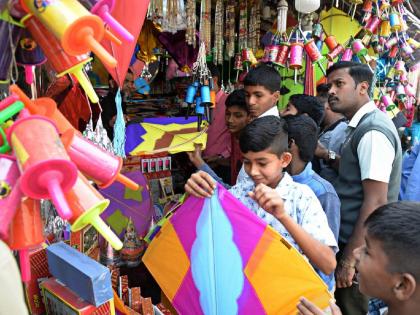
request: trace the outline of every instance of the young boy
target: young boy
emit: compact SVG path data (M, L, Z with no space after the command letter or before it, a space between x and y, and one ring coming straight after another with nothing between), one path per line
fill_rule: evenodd
M284 120L273 116L267 116L256 119L245 127L241 133L239 142L243 158L244 167L249 179L242 181L231 188L230 192L247 207L275 229L296 248L306 256L314 266L326 274L332 273L337 263L334 254L337 249L337 243L328 225L327 219L318 200L309 187L294 182L287 173L283 173L283 169L287 167L291 160L291 155L288 151L288 138L284 128ZM214 192L216 185L212 177L206 173L201 171L192 175L185 186L186 192L199 197L210 197Z
M363 294L381 299L388 307L387 315L410 315L419 314L420 306L420 289L418 284L420 277L420 254L418 250L420 246L420 202L404 202L400 201L381 206L370 215L364 224L366 230L365 239L365 244L354 251L356 258L357 279L359 283L359 289ZM306 299L302 298L301 302L298 306L299 314L306 315L318 315L325 314ZM332 304L333 315L341 315L340 310Z
M236 184L236 179L242 164L242 157L239 146L239 136L240 132L251 120L248 108L245 99L245 93L243 89L232 91L227 98L225 103L226 107L225 114L225 124L231 135L231 143L230 166L231 172L230 176L232 185ZM197 169L202 170L208 173L218 181L218 182L223 183L222 181L201 157L201 150L199 146L197 146L194 152L187 152L191 162L194 164ZM228 187L228 184L223 186Z
M249 71L244 80L244 87L246 99L251 118L257 118L267 116L274 116L279 117L279 113L277 105L280 95L281 78L277 70L265 64L261 64ZM243 167L242 167L238 175L236 183L249 179Z
M311 161L314 155L315 149L317 145L317 125L310 116L301 115L299 116L289 116L285 117L288 132L289 144L289 149L292 156L292 160L287 169L288 173L292 176L293 180L298 183L308 185L319 200L327 218L329 226L335 237L336 241L338 241L339 228L340 224L340 201L333 186L327 181L313 171ZM335 283L334 274L332 273L328 275L318 272L320 276L328 286L330 291L334 290Z

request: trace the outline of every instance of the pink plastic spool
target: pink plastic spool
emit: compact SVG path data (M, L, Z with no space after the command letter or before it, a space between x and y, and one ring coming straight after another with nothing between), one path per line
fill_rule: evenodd
M69 130L62 135L63 142L71 159L82 173L96 182L101 188L105 188L112 184L116 180L133 190L138 190L139 186L134 182L120 173L122 165L122 158L113 155L104 150L83 137L82 135L74 130Z
M310 58L312 62L317 62L321 60L322 58L322 56L316 45L314 40L312 39L305 43L304 47L306 52Z
M0 111L3 110L20 99L19 98L16 94L11 94L11 95L1 101L0 102Z
M394 65L397 74L400 75L406 72L405 67L405 62L401 60L397 60L399 61L396 61L395 66Z
M285 67L289 53L290 45L287 43L281 43L279 47L279 49L275 63L276 64L282 67Z
M386 49L390 50L388 49L390 49L398 43L398 39L395 37L390 38L388 41L386 41L385 45Z
M328 60L332 62L336 57L344 51L344 50L343 46L339 44L329 53L327 55Z
M341 58L341 61L350 61L352 60L353 52L351 48L346 48Z
M102 18L102 20L106 22L109 26L123 38L130 43L134 40L134 36L114 18L111 14L113 10L115 4L115 0L99 0L91 9L91 13L95 14Z
M411 56L414 52L413 48L408 44L405 42L404 42L401 47L402 51L403 51L405 56Z
M8 236L9 225L11 222L20 203L22 196L18 183L18 181L20 174L16 161L16 159L12 156L0 154L0 159L0 238L5 240Z
M279 50L279 46L277 45L271 45L267 47L265 51L265 55L264 58L266 62L269 62L274 63L276 60Z
M383 95L381 98L381 102L383 103L386 108L393 105L395 106L395 105L390 96L388 95Z
M352 45L352 49L355 54L359 56L365 56L368 52L362 41L358 39L357 39L353 41Z
M20 186L23 193L27 196L34 199L51 199L59 214L64 219L71 219L72 213L66 201L64 194L72 188L77 179L77 169L74 163L71 162L60 139L56 128L52 121L44 117L35 115L23 118L14 123L10 129L8 134L9 140L14 150L21 173Z
M366 31L372 34L376 31L381 23L381 19L377 16L374 16L368 23L365 28Z
M416 96L415 95L415 91L414 87L410 84L406 84L408 85L405 85L404 90L406 95L412 97Z
M289 68L295 70L300 69L302 68L303 52L304 48L303 44L299 42L291 43Z

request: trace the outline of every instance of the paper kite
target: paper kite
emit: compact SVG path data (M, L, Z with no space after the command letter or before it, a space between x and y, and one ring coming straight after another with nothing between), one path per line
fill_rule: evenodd
M194 144L201 144L204 151L207 140L206 128L207 122L203 122L203 126L200 132L197 131L197 117L190 117L186 119L183 117L172 117L168 118L162 117L157 118L145 118L141 123L131 123L126 126L126 138L125 151L127 155L151 154L161 152L168 152L172 154L188 151L194 151Z
M209 315L220 314L232 315L237 314L268 314L293 315L297 313L296 306L300 297L304 296L322 308L327 307L329 301L332 297L324 283L304 257L274 230L241 203L219 184L215 193L211 198L201 198L189 197L185 202L167 221L155 236L143 257L143 261L168 298L179 314Z

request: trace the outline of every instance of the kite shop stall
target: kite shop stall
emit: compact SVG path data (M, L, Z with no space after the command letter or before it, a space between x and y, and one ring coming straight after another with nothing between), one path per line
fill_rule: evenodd
M418 57L419 5L411 1L207 0L44 0L0 0L0 233L1 257L11 257L3 283L14 283L13 290L1 291L9 305L0 305L0 314L237 314L295 314L299 298L303 295L324 309L332 295L306 259L277 233L219 185L211 198L201 199L184 195L184 183L195 170L186 153L200 146L203 151L218 109L217 93L228 94L240 87L248 71L260 63L267 63L281 74L279 109L286 105L290 95L302 93L316 95L316 85L325 82L325 70L340 59L368 64L376 76L370 94L379 108L388 114L401 131L415 123L414 110L419 96L418 79L420 65Z

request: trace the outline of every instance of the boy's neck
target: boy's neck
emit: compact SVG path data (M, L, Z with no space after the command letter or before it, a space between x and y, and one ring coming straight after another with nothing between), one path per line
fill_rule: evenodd
M281 171L279 179L274 183L276 184L270 185L269 186L269 187L275 189L279 184L283 178L284 177L284 173L282 172Z

